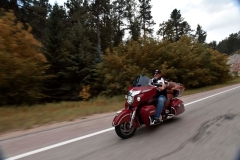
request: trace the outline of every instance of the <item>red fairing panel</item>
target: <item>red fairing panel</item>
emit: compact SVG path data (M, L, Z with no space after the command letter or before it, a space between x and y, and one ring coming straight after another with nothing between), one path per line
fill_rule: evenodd
M185 108L183 102L179 99L175 99L171 101L170 104L171 108L171 112L176 115L178 115L184 112L185 110Z
M140 114L144 123L146 126L150 126L149 120L149 116L154 115L156 112L156 108L152 105L147 105L149 106L145 106L140 109Z
M132 114L132 111L127 109L123 110L122 111L122 112L118 115L114 117L113 121L112 125L113 123L113 126L116 126L122 123L126 122L130 122ZM140 127L140 125L137 119L135 118L132 125L133 125L134 128L136 128Z

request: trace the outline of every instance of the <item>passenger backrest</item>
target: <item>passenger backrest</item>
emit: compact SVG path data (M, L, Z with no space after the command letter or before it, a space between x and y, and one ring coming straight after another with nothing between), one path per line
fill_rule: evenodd
M167 108L169 104L172 97L173 98L174 97L173 92L173 88L175 88L177 84L174 82L168 82L168 84L166 88L167 90L167 100L164 105L164 109L166 106Z

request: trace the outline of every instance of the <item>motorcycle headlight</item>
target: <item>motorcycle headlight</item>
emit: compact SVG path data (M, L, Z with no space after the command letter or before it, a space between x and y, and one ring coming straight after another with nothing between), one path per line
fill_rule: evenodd
M134 102L134 96L138 95L141 91L140 90L136 91L130 90L127 96L127 101L130 105L131 104Z
M127 102L130 104L132 104L134 100L134 97L130 96L127 97Z

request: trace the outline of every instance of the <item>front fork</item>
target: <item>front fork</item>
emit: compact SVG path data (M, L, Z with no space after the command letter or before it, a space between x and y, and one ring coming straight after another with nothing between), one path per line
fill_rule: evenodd
M132 127L132 124L136 114L136 110L134 110L132 115L131 116L129 129L130 128Z

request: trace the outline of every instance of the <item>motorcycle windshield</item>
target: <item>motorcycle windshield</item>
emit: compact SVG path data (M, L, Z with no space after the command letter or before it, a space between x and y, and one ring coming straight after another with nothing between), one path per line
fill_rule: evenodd
M133 83L132 86L136 87L143 86L148 86L149 84L150 77L149 79L149 77L140 75L140 76L137 77Z

